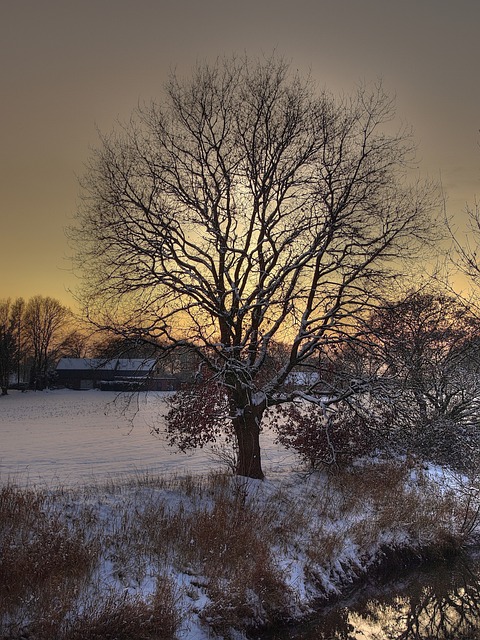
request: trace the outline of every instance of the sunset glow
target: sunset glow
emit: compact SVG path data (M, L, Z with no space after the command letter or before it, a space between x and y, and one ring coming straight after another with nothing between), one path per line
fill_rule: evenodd
M170 68L188 74L194 62L236 52L260 55L275 50L331 92L350 92L360 81L373 82L382 77L387 92L396 96L398 116L413 126L421 174L441 182L447 201L447 210L462 230L464 210L480 191L479 118L480 88L476 79L480 45L477 33L480 15L480 5L466 0L450 3L427 0L423 2L384 3L380 1L335 3L331 0L234 4L211 0L205 3L185 2L178 5L141 0L134 5L127 0L116 1L114 14L109 5L92 1L70 4L55 0L40 3L30 0L4 4L0 10L1 38L1 140L0 151L2 215L0 265L0 298L30 297L36 294L53 296L69 306L76 306L70 291L77 287L69 259L71 252L65 234L78 204L78 180L92 147L97 144L97 128L108 133L117 120L126 120L138 103L159 97Z

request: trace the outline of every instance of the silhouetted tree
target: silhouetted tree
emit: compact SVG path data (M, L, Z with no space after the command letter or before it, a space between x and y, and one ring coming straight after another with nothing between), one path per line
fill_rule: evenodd
M43 389L47 385L49 370L54 367L60 354L59 348L65 335L68 320L71 316L71 311L56 299L37 295L30 299L26 305L24 316L24 329L32 364L30 372L30 385L37 389Z
M477 289L480 285L480 263L479 256L480 234L480 206L477 202L473 207L468 207L466 211L468 227L468 232L463 240L460 239L460 234L453 229L450 225L450 221L447 221L456 251L454 261L456 265ZM479 306L477 302L477 311Z
M358 315L374 302L401 260L411 258L431 235L432 190L428 186L408 185L405 178L413 149L408 131L393 131L394 104L381 88L359 89L353 96L336 99L294 73L284 61L273 58L263 61L229 59L196 68L191 79L181 80L173 74L167 85L164 103L141 107L121 130L103 137L83 181L83 201L72 235L86 286L80 294L88 317L96 326L173 349L192 345L204 366L198 378L216 386L224 414L218 417L235 435L238 446L238 474L262 479L259 437L261 421L267 406L288 402L299 396L319 405L323 401L314 388L285 390L285 382L291 372L329 345L351 336ZM289 344L281 366L272 367L268 356L272 342ZM192 429L200 430L202 443L216 435L209 422L190 421ZM169 419L175 422L178 398Z
M68 330L66 334L58 345L56 350L58 357L75 358L86 358L90 349L89 338L88 334L79 329L71 329L64 328Z
M11 315L13 326L13 330L15 338L17 354L16 371L16 380L17 384L25 382L25 369L27 353L26 352L26 344L24 326L24 322L25 302L23 298L16 298L12 304L11 311Z
M137 339L115 335L107 335L99 339L97 338L93 351L94 357L107 360L117 358L145 358L158 357L162 350L154 343L149 344Z
M0 387L2 395L7 395L10 380L10 376L16 369L18 357L18 346L15 335L15 318L12 312L12 304L10 299L0 300Z

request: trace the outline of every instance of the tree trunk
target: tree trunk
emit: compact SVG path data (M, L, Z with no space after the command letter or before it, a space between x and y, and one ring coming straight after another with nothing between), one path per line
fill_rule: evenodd
M255 408L248 406L244 410L242 415L234 418L233 423L238 445L238 458L236 470L235 474L255 479L264 479L264 475L261 465L261 460L259 436L260 430L260 423L263 411L259 408Z

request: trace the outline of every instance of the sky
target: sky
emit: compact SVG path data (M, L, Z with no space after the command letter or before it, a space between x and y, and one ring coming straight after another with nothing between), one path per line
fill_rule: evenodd
M480 84L477 77L480 58L480 2L473 0L245 0L238 2L224 0L0 0L0 299L49 295L74 308L73 292L79 284L72 270L65 229L71 224L79 199L78 180L98 139L98 131L109 132L118 120L126 120L139 103L161 98L162 87L172 69L187 75L198 61L213 61L219 56L234 54L269 55L274 51L333 93L354 91L358 83L382 80L387 92L396 96L398 118L413 126L421 175L442 182L448 213L462 227L465 208L480 195Z

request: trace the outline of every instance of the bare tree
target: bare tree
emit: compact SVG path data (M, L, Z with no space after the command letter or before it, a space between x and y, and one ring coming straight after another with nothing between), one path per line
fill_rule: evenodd
M370 421L371 441L387 442L428 459L455 466L466 466L478 463L478 419L480 407L480 346L478 320L461 301L439 290L422 288L408 292L403 298L386 304L372 313L365 321L366 330L363 341L344 349L339 367L339 376L365 381L362 387L369 390L349 401L351 412L365 424Z
M86 358L90 348L89 341L89 336L80 329L73 329L68 331L57 348L58 357L73 358Z
M10 381L10 376L15 370L18 355L17 350L17 344L15 338L15 330L14 319L12 315L12 304L10 299L0 300L0 387L2 395L7 395Z
M30 385L37 389L43 389L47 384L49 370L57 360L58 350L64 337L67 322L71 315L71 311L54 298L39 296L35 296L28 301L25 308L24 321L25 336L32 359L32 364L30 376Z
M17 355L16 362L16 381L17 385L25 383L26 346L25 341L24 322L25 302L23 298L17 298L12 304L11 311L11 315L16 346Z
M453 242L455 250L455 266L478 288L480 281L480 258L478 253L480 240L480 205L476 202L473 207L468 207L466 211L467 215L467 220L469 229L463 241L459 238L459 234L451 225L449 219L447 222Z
M407 184L406 176L413 149L410 134L404 129L393 131L394 103L379 86L337 100L290 70L289 65L273 57L260 62L233 58L198 66L190 79L169 78L163 103L142 106L120 130L103 137L83 180L83 201L72 235L85 285L80 295L87 315L97 326L173 348L189 346L202 361L206 380L218 388L222 425L233 430L239 449L237 473L262 479L259 438L260 425L266 406L290 401L299 395L312 402L322 402L313 387L307 391L285 389L288 374L328 345L351 335L356 317L372 304L402 260L408 260L431 235L432 188ZM289 345L281 366L270 367L269 351L273 342Z

